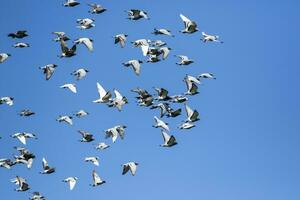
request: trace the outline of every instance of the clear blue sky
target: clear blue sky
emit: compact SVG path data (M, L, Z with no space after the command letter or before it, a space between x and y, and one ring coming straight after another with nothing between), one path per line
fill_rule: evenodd
M33 191L39 191L49 199L139 199L148 200L152 199L259 200L298 200L300 195L299 98L299 12L300 1L293 0L281 1L277 0L243 1L234 0L222 1L212 0L174 1L98 1L109 11L96 16L88 13L87 1L82 1L82 5L74 8L62 7L63 0L28 1L2 0L0 10L1 29L0 34L0 51L13 54L8 60L1 64L0 96L15 96L15 106L0 105L0 158L11 157L15 151L12 146L22 146L20 142L9 137L12 133L23 131L36 133L39 139L29 141L26 147L37 155L31 170L19 164L10 170L0 168L0 184L1 196L11 200L28 199L29 193L17 193L12 190L16 187L8 181L16 175L26 178ZM179 144L169 150L159 147L162 141L160 131L151 127L154 115L158 115L158 111L136 106L131 89L138 86L152 92L152 86L166 87L172 95L186 91L182 80L185 74L197 75L203 72L213 72L218 80L207 80L200 88L200 94L190 98L190 106L200 111L201 119L193 130L181 131L176 128L185 116L174 119L164 119L170 124L172 133L176 136ZM123 67L121 63L130 59L144 59L139 48L132 48L128 42L125 49L113 44L112 36L119 33L127 33L129 41L144 38L165 40L173 50L170 57L165 61L154 64L143 64L140 78L135 75L132 70ZM83 46L78 46L78 55L72 58L61 59L56 56L60 53L59 44L52 41L52 31L65 31L71 38L90 37L94 39L95 52L91 53ZM97 142L104 141L110 144L112 140L105 140L103 130L118 124L128 125L125 139L117 142L104 152L97 152L92 145L78 142L80 136L76 131L82 129L94 134ZM104 105L96 105L91 102L97 98L96 85L97 80L107 89L117 88L130 102L121 113ZM196 21L201 31L219 35L225 44L204 44L199 40L201 32L190 35L184 35L177 32L183 28L179 13L181 13ZM74 127L54 121L59 114L70 114L80 109L84 109L91 113L87 118L74 120ZM133 8L147 10L151 20L128 21L124 11ZM128 161L140 162L136 177L121 175L121 164ZM76 28L76 18L95 17L96 28L83 31ZM47 82L38 67L54 62L58 67L51 80ZM173 54L186 54L196 62L185 68L177 66ZM69 74L80 66L91 70L86 79L78 82ZM50 175L40 175L42 157L46 157L50 165L55 166L58 172ZM91 173L94 168L107 183L94 189L89 186L92 180ZM7 34L19 29L27 29L30 36L21 40L8 38ZM176 38L151 35L154 27L171 29ZM79 181L73 192L69 191L68 186L60 181L69 176L77 176ZM74 82L79 86L77 95L58 88L61 84ZM28 118L20 118L16 113L25 107L35 111L38 115ZM83 161L85 156L100 156L100 166L96 167ZM31 48L17 49L11 47L16 41L24 41L31 44Z

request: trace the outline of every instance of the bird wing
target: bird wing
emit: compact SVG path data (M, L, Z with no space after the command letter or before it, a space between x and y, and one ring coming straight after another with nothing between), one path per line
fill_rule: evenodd
M101 99L105 96L107 92L105 90L97 81L97 87L98 93Z
M48 169L49 167L49 166L45 158L43 158L42 161L42 165L44 170Z
M172 135L168 141L167 144L170 145L177 143L176 142L176 138Z
M61 49L63 53L65 53L69 50L64 40L62 39L60 39Z
M168 56L170 52L170 51L167 47L163 47L162 49L161 47L161 50L163 54L163 59L166 59Z
M188 119L189 117L190 119L193 114L193 110L186 104L185 103L185 107Z
M142 43L141 48L144 56L146 56L147 55L149 47L149 45L143 44Z
M87 47L89 51L93 51L93 44L91 40L87 38L84 38L82 42L83 42L83 44Z
M122 175L126 174L130 169L130 168L128 164L124 164L123 166L123 170Z
M24 135L19 134L17 137L22 144L26 145L26 139Z
M170 136L166 131L162 130L161 132L164 140L164 143L166 143L170 140Z
M77 93L77 90L75 85L73 84L69 84L68 86L69 90L70 90L74 93Z
M54 68L51 67L47 67L44 73L46 73L46 80L49 80L53 74L54 72Z
M182 20L183 21L186 28L187 28L189 23L191 23L191 20L186 17L182 14L180 14L180 16Z
M69 179L68 183L69 181L69 186L70 190L73 190L76 184L76 181L73 177L72 179Z
M102 181L100 177L96 172L97 171L93 171L93 175L92 173L93 177L93 180L95 185L96 185L102 182Z
M134 163L129 163L130 171L133 176L135 176L136 171L137 169L137 165Z
M116 99L121 100L123 99L123 96L119 93L120 92L115 89L114 91L115 97Z
M139 62L140 61L134 60L132 63L133 68L136 75L139 75L140 74L141 66Z

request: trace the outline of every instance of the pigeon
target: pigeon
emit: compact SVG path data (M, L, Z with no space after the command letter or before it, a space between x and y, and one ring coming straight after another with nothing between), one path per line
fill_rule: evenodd
M110 147L110 145L108 145L102 142L102 143L97 144L95 148L98 150L104 150Z
M20 155L21 156L14 156L15 160L14 163L17 164L24 164L26 165L28 169L32 168L33 160L33 158L27 158L27 160L24 156Z
M77 131L81 134L82 138L80 141L81 142L90 142L94 141L93 135L90 133L86 131L81 130Z
M28 34L26 30L20 30L14 33L10 33L9 32L8 37L21 39L28 36Z
M204 43L209 42L217 42L222 43L224 42L219 40L219 36L206 34L205 32L202 32L203 39L202 37L201 39Z
M21 42L19 42L15 44L14 43L13 47L18 48L24 48L29 47L31 46L27 43Z
M95 103L108 103L110 100L112 96L111 92L109 91L106 92L104 88L100 85L101 84L97 82L97 88L99 96L99 99L92 101Z
M133 92L135 92L140 96L136 97L138 100L139 105L138 103L138 105L142 106L146 106L147 107L152 105L153 103L153 96L146 91L146 90L138 88L130 90Z
M45 200L45 197L38 192L33 192L31 197L28 199L33 200Z
M174 37L174 35L172 35L170 30L164 29L158 29L154 28L154 30L153 34L158 35L166 35Z
M98 174L97 174L95 170L93 170L92 174L93 180L93 184L91 186L95 187L96 186L102 185L103 184L107 182L103 180L102 180Z
M59 42L62 38L63 41L67 41L71 39L67 36L66 36L65 32L53 32L51 33L57 35L57 38L53 39L55 42Z
M142 18L149 19L147 15L147 12L146 12L142 10L134 9L132 9L125 12L129 13L128 14L128 19L133 20L138 20Z
M69 89L71 92L76 93L77 93L76 85L74 84L65 84L61 86L60 87L60 88Z
M141 47L142 52L145 57L148 53L149 48L149 44L147 40L145 39L141 39L131 42L132 43L134 47Z
M16 156L15 155L15 159L25 160L27 161L31 159L34 159L35 157L36 156L27 149L22 147L14 147L16 150L20 152L20 155Z
M51 174L55 172L55 168L54 167L50 167L47 162L45 158L43 158L42 161L43 171L39 172L42 174Z
M178 127L180 129L190 129L194 127L196 127L194 126L196 125L191 122L185 122Z
M180 17L184 23L185 29L184 29L179 32L191 34L198 31L196 22L192 21L186 17L184 15L180 14Z
M15 191L21 192L29 190L30 188L27 182L25 181L27 180L19 176L16 176L16 178L12 179L11 182L14 183L19 186L16 190L15 188Z
M183 55L175 55L175 57L177 57L181 59L180 62L175 63L178 65L188 65L194 62L194 61L188 58L187 56Z
M114 36L114 40L116 40L114 42L115 44L120 43L120 45L123 49L125 47L125 43L127 39L128 35L126 34L118 34Z
M78 69L72 72L72 73L70 74L75 76L77 80L80 80L84 78L85 76L86 78L86 76L89 71L89 70L83 68L79 68L81 69Z
M122 125L119 125L115 126L106 130L105 131L105 135L106 133L105 137L106 139L110 137L112 138L112 141L114 144L118 136L119 135L121 139L124 139L125 129L126 128L127 128L126 126Z
M76 177L69 177L65 179L62 181L69 184L70 191L71 190L73 190L77 182L78 178Z
M198 88L197 84L200 84L200 81L196 78L192 76L186 75L183 81L186 83L187 89L188 91L184 94L189 95L194 95L200 93L198 92Z
M162 130L161 132L164 140L164 143L159 146L164 147L171 147L177 144L176 139L173 135L170 136L166 131Z
M95 27L94 21L95 21L94 19L86 18L82 19L77 19L77 23L80 25L76 27L82 30L87 29L91 29L89 28Z
M122 175L125 175L130 169L130 171L133 177L134 176L135 176L137 168L138 165L140 165L136 162L129 162L127 163L126 163L122 165L123 167Z
M2 63L8 59L11 55L12 54L6 53L0 53L0 63Z
M174 103L182 103L187 101L188 99L186 96L182 95L176 95L169 97L171 98L170 101Z
M60 122L64 122L70 125L73 125L72 117L70 116L65 116L67 115L63 116L60 115L56 120L56 121Z
M199 75L198 78L199 79L203 78L206 79L216 79L214 75L215 74L209 73L203 73Z
M168 123L166 123L161 120L155 116L154 115L155 122L156 124L152 126L156 128L161 128L169 132L170 130L168 126Z
M20 111L19 115L22 116L28 117L36 114L35 113L35 112L32 111L28 109L23 109L25 110Z
M10 106L13 106L14 102L14 98L12 97L1 97L0 100L0 106L2 104L6 104Z
M141 67L141 65L139 64L143 63L142 61L138 60L130 60L130 61L123 63L122 64L126 67L132 67L136 75L140 75Z
M86 162L90 162L95 165L98 166L99 166L99 157L86 157L85 160Z
M89 51L92 52L93 50L93 39L87 38L80 38L74 41L75 45L82 44L84 44Z
M170 53L171 48L167 47L163 47L159 48L159 51L162 55L163 60L165 60L168 56Z
M89 113L83 110L80 110L76 113L75 114L76 117L81 118L87 116Z
M75 0L66 0L66 1L63 5L63 6L68 7L74 7L80 4L80 3Z
M168 103L159 103L159 104L151 106L150 109L154 109L159 108L160 110L160 118L161 118L167 114L168 113L169 105Z
M120 92L115 89L114 90L115 98L114 98L111 100L110 101L108 105L110 107L115 107L120 111L121 111L123 106L128 103L128 102L127 98L121 95Z
M167 117L172 117L173 118L178 116L181 115L181 110L182 112L181 108L180 108L176 110L172 109L173 108L168 107L168 110Z
M22 144L26 145L26 139L29 138L33 139L37 139L35 135L35 134L23 132L19 133L16 133L10 136L13 138L17 138Z
M197 110L192 110L186 103L185 106L186 111L187 115L187 119L186 122L194 122L199 120L199 114Z
M51 78L57 66L56 64L48 64L42 67L39 67L39 69L43 70L43 72L46 76L46 78L44 79L49 80Z
M154 87L155 91L158 93L158 97L156 99L160 101L166 101L171 99L168 95L168 90L164 89L165 88L160 88Z
M61 49L62 52L60 58L67 57L71 57L76 55L76 44L75 44L70 48L68 48L64 40L62 38L60 39Z
M1 159L0 160L0 167L3 167L7 169L11 169L12 166L16 164L15 163L9 159L3 158Z
M98 4L90 3L88 4L87 5L91 7L91 11L90 9L89 13L94 14L99 14L105 12L107 9Z
M73 190L75 186L78 179L77 177L69 177L65 179L64 178L63 182L68 183L69 183L70 190Z

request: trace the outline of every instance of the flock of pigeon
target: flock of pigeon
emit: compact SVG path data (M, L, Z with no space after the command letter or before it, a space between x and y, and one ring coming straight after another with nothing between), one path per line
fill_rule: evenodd
M151 94L144 89L140 88L130 90L137 94L136 98L139 106L148 107L151 109L160 109L160 117L154 116L155 123L152 127L160 128L163 139L162 147L171 147L177 144L175 136L170 134L170 130L168 124L161 119L165 116L171 118L180 116L182 112L182 108L176 109L172 108L172 103L184 104L187 117L178 128L181 129L191 129L199 119L199 112L188 105L188 97L198 94L198 85L205 79L216 79L212 73L203 73L197 76L185 75L183 81L186 83L187 91L177 95L170 96L168 90L164 88L153 87L157 94ZM141 48L143 55L148 57L147 62L154 63L168 58L171 50L164 41L159 40L141 39L131 42L133 46ZM96 84L99 98L94 100L93 103L100 104L105 104L109 107L116 107L120 112L128 102L127 98L120 93L116 88L112 91L106 91L101 84L97 82ZM93 51L93 40L89 38L80 38L75 41L70 49L66 43L70 38L63 32L53 32L57 37L53 39L60 44L61 50L61 58L68 58L76 56L76 49L78 45L82 44L86 46L89 51ZM0 166L9 169L17 164L24 164L30 169L36 156L26 148L22 147L14 147L20 155L14 155L14 159L4 158L0 159ZM124 140L126 125L117 125L113 127L105 130L105 138L111 138L114 144L118 137ZM198 31L196 23L180 13L180 17L184 24L184 29L179 32L184 34L192 34ZM149 19L147 12L136 9L127 10L128 19L132 20ZM26 191L30 189L27 179L17 176L10 181L17 185L16 191ZM36 135L28 132L21 132L10 135L12 138L16 138L25 146L27 139L37 139ZM143 61L137 60L130 60L121 64L127 67L131 67L136 75L140 75ZM90 18L77 19L78 29L89 29L95 27L95 20ZM45 75L46 80L50 80L58 66L55 64L48 64L39 68ZM123 164L123 175L130 171L133 177L136 173L138 163L132 161L127 163ZM43 157L41 174L50 174L55 172L55 167L49 165L46 159ZM128 35L124 33L114 36L114 44L119 43L121 48L125 47ZM202 42L214 42L223 43L218 36L210 35L202 32ZM95 14L99 14L108 10L98 4L88 4L91 8L88 13ZM78 130L82 137L80 142L91 142L95 140L92 134L83 130ZM85 78L89 71L82 68L71 73L77 80L81 80ZM20 39L30 36L24 29L13 33L8 34L8 37ZM177 65L188 65L193 63L193 60L184 55L174 55L180 59ZM90 186L98 186L105 183L100 177L95 170L92 173L93 182ZM73 116L61 115L55 120L71 125L73 124ZM69 184L69 189L73 190L78 180L78 177L68 177L62 180ZM153 34L174 37L170 30L155 28ZM0 98L0 104L6 104L9 106L14 106L14 98L5 96ZM72 93L77 93L76 85L72 83L66 83L59 88L69 89ZM36 113L28 109L21 110L19 115L23 117L30 117ZM84 161L89 162L99 167L99 157L86 157ZM81 4L74 0L68 0L62 5L66 7L73 7ZM38 192L33 192L30 199L34 200L45 199L45 197ZM94 146L98 150L105 150L111 146L102 142ZM6 62L11 55L8 53L0 53L0 63ZM30 44L22 42L18 42L12 46L18 48L29 48ZM81 118L90 114L84 110L80 110L74 116Z

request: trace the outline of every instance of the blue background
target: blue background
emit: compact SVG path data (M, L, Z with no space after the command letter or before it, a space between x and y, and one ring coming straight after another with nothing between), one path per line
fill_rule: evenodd
M30 193L17 193L12 190L16 187L8 181L16 175L26 178L33 191L39 191L49 199L145 199L196 199L217 200L221 199L266 200L298 200L300 195L299 154L299 46L299 1L292 0L282 1L241 1L235 0L167 1L99 1L108 11L99 15L90 15L85 1L79 6L67 9L61 5L64 1L38 0L24 1L11 0L1 1L0 14L1 25L0 36L0 50L13 55L1 65L0 96L12 96L16 99L13 107L0 105L0 158L11 157L15 151L12 146L23 146L20 142L8 136L21 130L36 133L39 140L28 140L27 148L37 155L31 170L22 165L16 165L10 170L0 169L0 184L1 196L12 200L27 199ZM162 142L160 131L152 127L154 115L159 115L158 111L136 106L131 89L138 86L152 92L152 86L167 88L171 94L178 94L187 90L182 80L186 73L195 76L203 72L213 72L217 80L206 80L200 88L200 94L190 98L189 105L200 112L201 118L196 127L187 131L181 131L176 128L184 118L186 114L174 119L166 119L179 144L169 149L158 147ZM130 69L123 67L120 63L132 59L144 59L139 48L132 48L129 42L141 38L165 40L173 50L167 60L154 64L143 64L140 78ZM110 145L111 140L105 140L103 130L118 124L128 125L124 141L119 140L108 149L102 152L96 151L91 144L77 142L80 138L77 130L91 131L96 138L96 142L104 141ZM77 56L59 60L60 44L53 42L52 31L64 31L73 39L88 37L93 38L95 51L91 53L82 45L78 46ZM96 89L97 80L108 90L116 88L130 100L121 113L102 104L96 105L91 102L98 97ZM219 35L225 43L201 43L200 32L190 35L179 34L184 25L179 17L180 13L197 22L201 31ZM91 114L84 119L74 119L74 125L70 126L56 122L56 117L61 114L71 114L83 108ZM145 9L152 20L128 21L124 11L132 8ZM82 31L76 28L76 18L95 17L96 28ZM130 161L140 162L136 176L122 176L121 164ZM195 60L195 64L185 67L175 66L174 54L184 54ZM50 81L44 81L44 74L37 68L54 62L58 67ZM91 70L84 80L78 82L69 74L80 66ZM51 166L56 167L57 173L49 175L40 175L42 157L46 158ZM114 44L112 36L119 33L129 34L127 46L123 49ZM92 182L91 173L94 168L107 183L94 189L88 185ZM21 40L8 38L7 34L20 29L27 29L30 36ZM69 176L76 176L80 179L74 190L69 192L68 186L60 181ZM155 36L151 33L155 27L171 29L175 37ZM16 114L25 107L37 112L36 117L22 118ZM74 94L58 87L65 83L77 83L78 94ZM100 166L96 167L83 161L85 156L100 156ZM11 47L17 40L31 43L31 48L17 49Z

